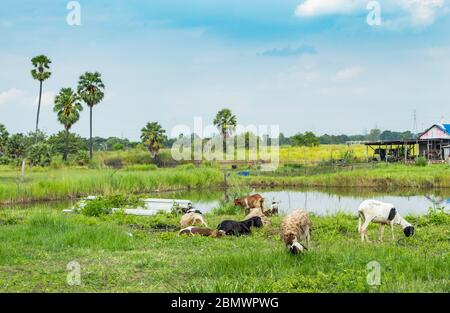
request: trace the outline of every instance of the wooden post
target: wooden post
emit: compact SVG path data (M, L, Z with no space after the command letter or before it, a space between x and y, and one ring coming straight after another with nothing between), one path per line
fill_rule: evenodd
M369 162L368 153L368 147L366 144L366 154L365 152L366 159L367 164Z
M25 159L22 160L21 171L21 182L25 181L24 180L25 172Z

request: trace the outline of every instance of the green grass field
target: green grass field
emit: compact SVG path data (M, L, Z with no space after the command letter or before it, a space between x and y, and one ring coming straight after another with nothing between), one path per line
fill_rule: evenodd
M305 255L295 257L290 255L279 238L279 227L282 217L272 217L272 226L255 231L248 237L226 237L222 238L182 237L177 236L179 217L163 214L150 217L136 217L117 214L97 218L74 214L62 214L59 208L49 209L40 204L28 210L6 209L0 211L0 292L133 292L348 292L449 292L450 234L448 215L438 214L419 217L407 217L416 227L416 237L405 239L398 244L389 240L387 235L384 243L361 243L358 238L356 217L339 214L327 217L312 216L313 224L312 245ZM366 264L375 260L381 265L381 286L370 286L366 281L370 271ZM71 270L67 265L71 260L80 263L81 285L70 286L66 281ZM241 219L244 215L230 216L207 214L206 219L212 227L224 219ZM377 239L378 227L370 226L371 239ZM400 229L396 229L396 238L404 238Z

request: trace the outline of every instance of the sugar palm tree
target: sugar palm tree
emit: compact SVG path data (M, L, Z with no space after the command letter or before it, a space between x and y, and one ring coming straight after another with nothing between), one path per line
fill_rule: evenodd
M70 88L62 88L59 93L55 98L54 112L57 113L57 117L59 122L64 125L65 131L65 141L63 159L65 161L67 160L68 148L68 141L69 131L72 126L78 121L80 117L80 113L83 109L81 104L79 95Z
M46 56L42 55L31 58L31 62L34 68L30 71L33 79L38 80L40 85L38 105L36 121L36 127L35 131L37 132L39 128L39 119L41 102L42 94L42 89L43 81L51 77L51 72L47 70L49 70L49 64L51 64L51 60Z
M213 122L216 127L217 127L221 134L223 139L223 153L226 153L226 142L228 137L232 132L235 128L237 124L236 116L232 114L231 110L225 108L225 109L220 110L217 114Z
M104 91L105 87L101 79L101 74L98 72L87 72L80 76L78 84L78 93L82 99L88 106L90 110L90 139L89 143L90 153L90 159L92 159L92 149L93 145L92 138L92 112L93 106L99 103L103 99L104 95Z
M164 142L166 138L165 131L162 127L158 122L148 122L145 127L141 131L141 137L142 141L147 147L152 157L158 165L160 165L159 158L159 151L163 146Z

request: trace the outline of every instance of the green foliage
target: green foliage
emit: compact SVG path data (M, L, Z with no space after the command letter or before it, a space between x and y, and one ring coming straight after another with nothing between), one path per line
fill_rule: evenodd
M445 211L445 207L430 207L427 215L428 219L432 224L439 225L449 225L450 227L450 214L446 213Z
M103 99L105 86L104 85L101 78L101 74L98 72L87 72L81 75L79 79L77 91L81 98L88 106L92 107L97 104Z
M221 201L218 207L212 209L213 214L220 215L236 215L242 213L243 209L241 207L237 206L234 205L233 202L229 202Z
M157 159L158 154L160 149L164 146L164 143L166 139L165 131L162 127L158 122L148 122L145 127L141 131L141 138L142 142L146 145L150 153L153 158Z
M43 55L39 55L39 56L34 57L30 60L34 68L31 71L32 78L39 81L43 81L49 78L50 78L51 74L52 73L47 70L51 67L48 66L52 63L51 61L47 56Z
M52 160L52 148L49 144L43 143L39 143L32 145L28 150L28 159L31 165L34 166L42 166L42 167L50 165Z
M19 160L25 157L26 155L26 137L22 134L15 134L10 136L6 145L5 153L6 157L7 157L17 162Z
M112 149L115 151L122 150L124 149L124 145L121 143L115 143L114 145L113 143Z
M78 135L74 133L69 132L68 137L68 148L67 150L69 154L75 154L81 150L87 150L87 144L85 140ZM64 153L65 138L66 134L65 131L61 131L49 137L47 141L53 148L55 153L60 153L60 154Z
M90 160L89 159L89 155L87 151L83 150L78 150L76 154L74 160L77 165L83 166L89 164Z
M422 156L421 156L416 159L415 164L417 166L424 167L428 165L428 162L426 158Z
M112 212L111 209L116 208L121 209L129 207L142 207L145 203L136 196L112 195L114 196L107 196L99 197L93 200L85 200L85 206L77 209L84 215L89 216L94 216L98 217L102 215L110 214Z
M311 132L305 132L304 134L300 133L297 134L292 137L291 136L291 141L294 146L305 146L312 147L319 146L320 142L319 138L313 133Z
M130 172L135 171L154 171L158 169L158 167L154 164L135 164L131 165L128 165L122 170Z
M3 124L0 124L0 156L2 156L4 154L8 140L9 136L9 134L6 128Z

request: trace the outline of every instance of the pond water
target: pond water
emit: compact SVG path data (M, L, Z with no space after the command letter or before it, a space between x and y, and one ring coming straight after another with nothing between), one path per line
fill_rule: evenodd
M366 199L375 199L386 202L393 203L402 215L418 215L427 214L429 207L445 207L446 211L450 212L450 189L418 190L374 190L367 188L331 188L326 189L302 189L282 190L276 189L250 190L250 193L260 193L266 199L265 203L265 207L269 206L272 200L280 201L279 210L283 214L298 208L302 208L317 215L324 215L333 214L337 212L342 212L350 214L355 214L360 203ZM187 199L193 201L194 207L204 212L209 212L214 208L218 206L225 196L224 190L203 190L205 191L173 192L157 193L145 196L149 196L157 198ZM0 206L0 210L3 208L26 209L41 208L46 208L54 210L61 210L70 208L74 205L75 201L65 201L63 202L57 202L39 203L19 205ZM228 190L227 192L230 198L233 198L233 190Z
M318 215L329 215L338 212L342 212L352 214L356 214L358 206L363 200L370 199L374 199L389 203L393 203L401 214L406 215L410 214L415 215L419 215L426 214L430 207L445 207L446 211L450 211L450 190L445 191L441 190L437 193L431 191L423 194L410 194L404 195L386 192L372 193L369 195L355 191L353 194L343 193L321 190L256 190L256 192L261 194L266 200L265 207L270 205L272 200L280 202L279 209L280 213L287 213L295 209L301 208ZM220 199L194 202L194 206L205 212L207 212L219 205Z

